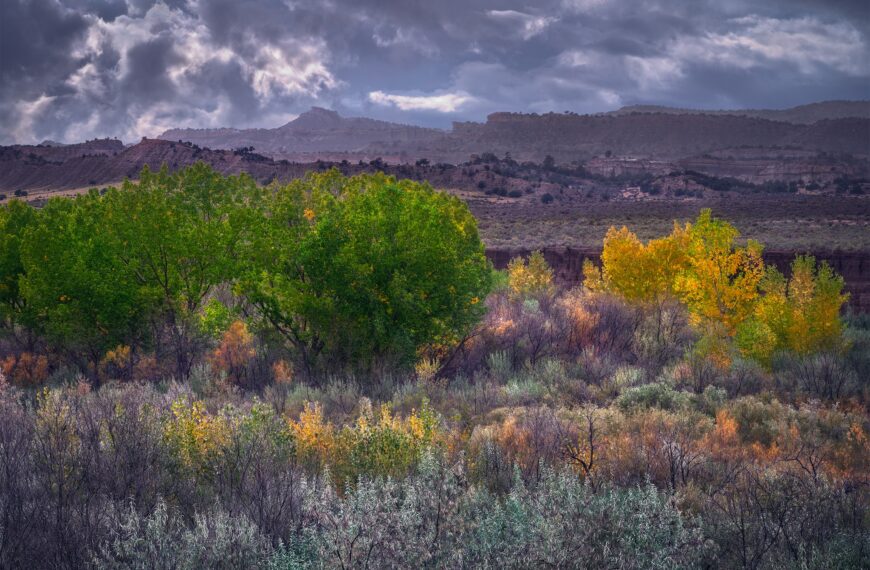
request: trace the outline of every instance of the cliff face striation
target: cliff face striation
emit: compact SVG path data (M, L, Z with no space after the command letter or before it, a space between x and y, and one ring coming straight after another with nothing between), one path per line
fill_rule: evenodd
M680 108L675 108L653 105L637 105L627 106L615 111L603 114L616 116L620 115L644 113L689 114L705 114L723 116L744 116L797 124L811 124L822 120L848 118L854 117L870 119L870 101L824 101L785 109L753 109L731 110L703 110Z
M508 152L517 160L541 160L549 154L559 162L588 159L607 154L643 157L661 160L675 160L727 148L746 147L797 147L818 152L851 153L861 156L870 155L870 119L860 117L820 121L807 125L735 115L652 113L635 113L624 115L597 115L496 113L489 115L485 123L456 123L443 148L433 145L432 154L438 158L450 158L484 150L500 154Z

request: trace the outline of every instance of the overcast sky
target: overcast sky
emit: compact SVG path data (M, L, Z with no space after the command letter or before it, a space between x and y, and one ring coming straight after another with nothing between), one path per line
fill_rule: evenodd
M495 110L600 112L629 104L650 103L699 108L780 108L826 99L870 99L870 0L553 0L501 2L470 0L63 0L0 0L0 144L37 142L47 138L67 142L110 135L132 142L172 127L277 127L314 105L332 108L347 116L366 116L448 129L452 120L480 120Z

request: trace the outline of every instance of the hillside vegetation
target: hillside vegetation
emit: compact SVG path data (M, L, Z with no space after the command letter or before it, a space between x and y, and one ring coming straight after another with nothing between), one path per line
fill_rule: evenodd
M865 315L844 314L843 281L826 263L797 256L787 276L764 264L762 243L742 240L737 228L707 210L666 234L642 241L629 227L608 229L599 265L586 263L584 286L561 288L540 252L512 260L505 272L491 270L474 219L464 202L421 183L375 174L347 177L334 170L263 188L248 176L226 177L202 164L175 173L142 171L137 182L72 198L53 198L39 210L14 200L0 207L0 411L0 566L70 568L469 568L858 568L870 557L870 414L870 324Z

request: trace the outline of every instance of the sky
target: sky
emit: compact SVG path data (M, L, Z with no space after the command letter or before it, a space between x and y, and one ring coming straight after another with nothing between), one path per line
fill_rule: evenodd
M278 127L316 104L346 114L449 129L452 121L482 120L494 111L593 113L633 104L655 104L706 109L783 108L825 99L870 99L870 3L866 0L545 0L518 2L471 0L0 0L0 144L41 142L44 138L67 143L106 136L133 142L174 127Z

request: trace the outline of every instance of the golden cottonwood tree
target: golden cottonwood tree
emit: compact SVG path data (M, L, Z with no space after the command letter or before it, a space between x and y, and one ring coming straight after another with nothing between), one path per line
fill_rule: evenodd
M673 294L674 281L677 273L687 267L688 226L681 229L676 223L672 234L662 238L651 240L646 244L640 241L634 233L624 227L618 230L612 226L608 231L604 241L601 270L587 260L584 264L584 272L586 287L592 290L613 292L632 302L647 303L655 301L664 296Z
M739 231L726 221L712 217L710 209L704 209L695 222L681 227L677 224L670 235L644 243L627 228L610 228L605 238L601 269L588 261L584 265L585 286L590 290L611 292L635 303L649 306L667 297L678 299L687 309L691 319L703 335L697 348L703 353L721 358L722 362L728 362L732 337L742 354L766 364L779 349L805 354L836 347L841 338L842 326L839 313L848 296L842 293L843 281L826 263L818 266L812 257L797 257L792 266L791 276L788 280L774 268L766 268L762 258L762 245L752 240L743 245L738 245Z
M759 295L759 285L765 274L761 244L750 239L745 247L736 247L735 242L740 232L727 222L713 217L709 209L704 209L695 223L688 226L687 259L686 267L677 274L674 287L678 297L687 307L693 320L700 325L712 325L716 328L723 327L726 334L733 335L738 325L751 315Z
M787 279L775 267L768 267L761 285L764 295L759 300L751 317L744 322L737 332L737 343L743 353L763 362L768 362L775 351L790 350L800 354L807 354L827 349L837 348L842 338L842 323L839 315L843 305L848 299L848 295L843 293L844 280L825 262L818 264L813 256L798 256L791 265L791 276Z

